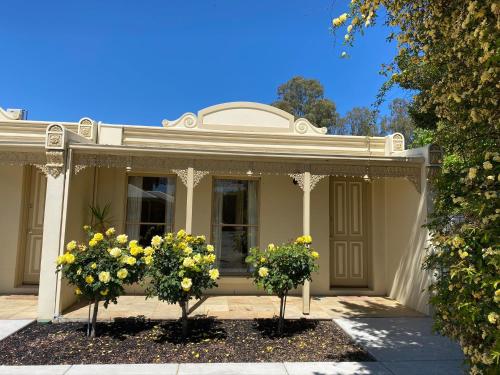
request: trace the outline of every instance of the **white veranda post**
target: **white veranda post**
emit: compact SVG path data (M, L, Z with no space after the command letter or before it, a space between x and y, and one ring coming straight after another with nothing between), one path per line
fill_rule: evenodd
M187 233L192 234L192 227L193 205L193 201L194 179L194 168L190 167L187 169L186 182L187 191L186 212L186 222L185 229Z
M311 180L311 176L310 172L305 171L303 177L303 235L310 235L310 202ZM303 286L302 292L303 306L303 314L310 314L310 283L307 279Z

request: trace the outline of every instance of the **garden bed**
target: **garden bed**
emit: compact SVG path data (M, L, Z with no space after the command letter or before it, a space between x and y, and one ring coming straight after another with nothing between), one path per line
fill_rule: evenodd
M217 320L206 318L196 318L189 321L190 334L184 341L181 337L181 329L179 321L154 321L139 319L120 319L110 323L98 323L98 337L92 339L86 338L86 323L33 324L0 342L0 365L28 365L140 363L233 362L329 361L370 361L374 360L363 349L358 346L332 321L302 320L287 320L285 327L285 334L279 338L275 333L276 320L267 319L245 320Z

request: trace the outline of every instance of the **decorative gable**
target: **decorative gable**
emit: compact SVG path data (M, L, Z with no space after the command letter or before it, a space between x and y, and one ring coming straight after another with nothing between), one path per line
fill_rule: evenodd
M313 125L306 119L302 118L295 120L294 116L280 109L264 104L249 102L232 102L209 107L199 111L197 116L192 113L186 113L178 119L174 121L163 120L162 125L167 128L200 129L249 133L276 133L314 135L322 135L326 134L326 128L318 128Z

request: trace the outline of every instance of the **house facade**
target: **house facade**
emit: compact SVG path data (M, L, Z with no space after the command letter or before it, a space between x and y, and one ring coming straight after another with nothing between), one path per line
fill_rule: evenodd
M262 293L253 286L244 261L249 248L288 241L309 233L318 252L320 269L311 282L294 292L303 296L303 313L308 314L311 296L338 295L375 295L388 296L421 312L428 313L426 288L430 276L420 269L429 235L424 227L430 209L427 176L438 167L440 152L431 146L407 150L401 133L384 137L334 136L302 119L268 105L246 102L222 104L185 114L175 121L164 120L161 126L145 126L108 124L84 118L74 123L24 120L21 112L0 109L0 170L1 234L0 293L38 293L38 317L41 321L55 318L76 301L73 291L55 272L55 260L69 240L83 240L82 226L90 222L89 205L110 206L110 225L145 244L156 234L183 229L197 235L204 234L215 247L221 276L218 287L210 293L247 295ZM133 286L127 292L141 294L141 286Z

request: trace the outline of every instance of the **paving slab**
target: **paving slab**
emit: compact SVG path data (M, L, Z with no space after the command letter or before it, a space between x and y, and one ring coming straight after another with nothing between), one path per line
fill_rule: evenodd
M432 332L432 318L340 318L333 320L359 344L363 346L371 355L379 361L424 361L453 360L460 361L464 359L463 354L458 345L445 337Z
M70 369L71 365L56 365L52 366L0 366L0 374L4 375L62 375L66 373Z
M197 364L190 363L179 365L178 375L265 375L287 375L287 372L283 363L209 363Z
M463 365L463 361L455 360L449 361L411 361L389 362L380 362L394 375L423 375L421 374L430 375L453 375L466 374L467 372Z
M0 340L2 340L20 330L33 322L35 320L29 319L20 319L16 320L0 320Z
M151 374L158 375L177 375L179 364L127 364L105 365L93 364L91 365L73 365L64 375L99 375L103 374L110 375L147 375Z
M363 375L367 374L374 375L393 375L390 371L381 364L377 362L285 362L285 367L288 375L338 375L355 374Z

